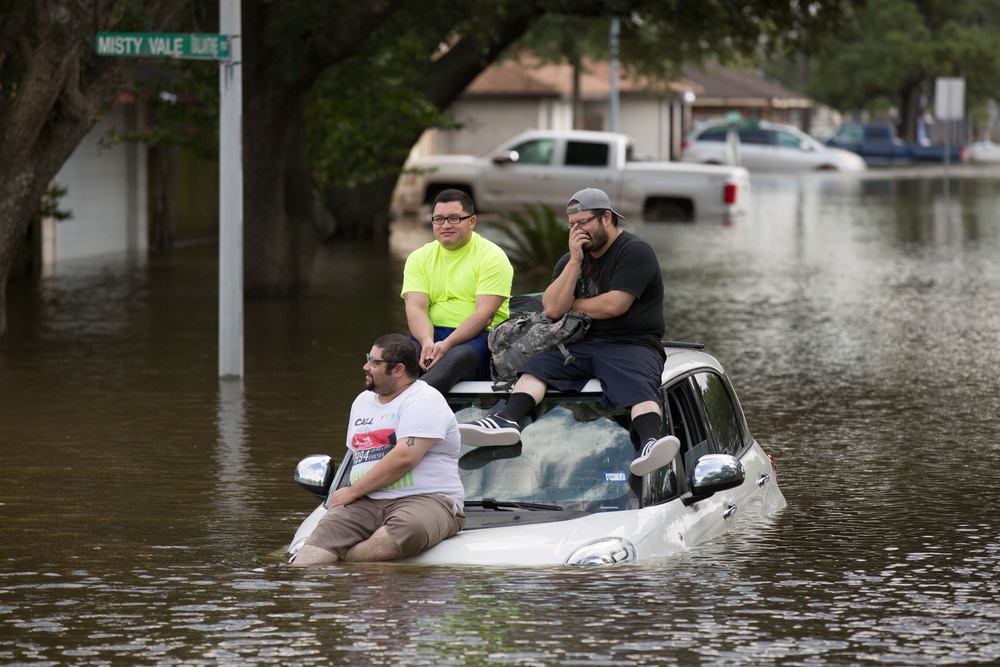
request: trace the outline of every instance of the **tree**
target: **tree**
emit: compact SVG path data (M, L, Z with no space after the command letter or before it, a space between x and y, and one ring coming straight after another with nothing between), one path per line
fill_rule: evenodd
M881 0L861 7L843 34L832 40L816 55L807 91L820 101L842 110L884 110L892 106L898 110L901 135L911 141L916 139L917 120L932 98L934 78L942 76L966 76L967 101L970 105L983 104L992 91L1000 65L1000 12L993 3L985 0Z
M67 158L99 118L108 111L117 93L130 80L139 60L97 57L93 44L96 32L118 30L152 31L164 29L187 0L152 0L145 2L94 0L37 0L33 2L6 0L0 2L0 350L8 347L7 284L16 251L51 182Z
M434 124L471 81L543 16L623 17L623 37L636 32L628 47L649 72L664 68L664 52L675 63L711 54L724 60L731 54L755 53L762 43L777 49L799 30L815 36L837 29L843 8L854 0L831 0L802 7L797 0L703 0L693 3L682 0L504 0L429 0L419 3L396 0L301 0L294 2L243 0L244 286L248 297L284 297L306 290L312 254L323 239L333 236L387 239L389 198L407 153L427 124ZM137 66L137 60L95 57L92 44L96 31L154 31L164 29L180 8L215 5L212 0L0 0L0 125L3 141L0 150L0 343L6 345L6 284L11 258L52 177Z

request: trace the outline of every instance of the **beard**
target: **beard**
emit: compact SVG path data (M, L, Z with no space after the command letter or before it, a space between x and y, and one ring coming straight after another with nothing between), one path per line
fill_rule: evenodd
M607 244L609 237L607 231L603 225L600 225L593 233L589 234L590 240L582 245L582 249L587 252L592 252L600 250Z

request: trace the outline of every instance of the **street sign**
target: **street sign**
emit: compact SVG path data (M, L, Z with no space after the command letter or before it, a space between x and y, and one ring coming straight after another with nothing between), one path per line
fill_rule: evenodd
M964 118L965 79L957 77L938 77L935 81L935 117L940 120L960 120Z
M228 35L188 33L141 33L103 32L97 33L95 45L97 55L108 56L137 57L146 56L190 59L227 60L231 55Z

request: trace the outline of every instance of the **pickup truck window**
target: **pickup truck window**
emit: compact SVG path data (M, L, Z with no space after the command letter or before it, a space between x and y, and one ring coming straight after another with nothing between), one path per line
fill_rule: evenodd
M586 142L578 141L570 141L567 143L565 164L568 166L584 166L605 167L608 165L610 144L606 143Z
M835 138L836 141L843 144L860 144L863 140L863 132L861 126L849 126L842 129L836 133Z
M512 150L517 152L518 156L517 163L521 164L542 165L550 165L555 141L550 139L544 139L542 140L532 140L516 145Z

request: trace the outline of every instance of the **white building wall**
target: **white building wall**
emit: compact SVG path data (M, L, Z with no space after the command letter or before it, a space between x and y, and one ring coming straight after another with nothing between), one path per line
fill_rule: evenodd
M47 222L46 241L43 246L43 265L49 266L63 260L118 253L134 253L143 258L148 250L148 196L145 148L132 143L117 143L110 147L101 147L100 142L113 126L119 134L136 130L138 110L135 105L116 105L109 118L98 121L57 174L55 182L68 190L59 203L60 209L70 211L73 217L57 223Z

